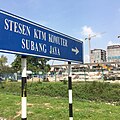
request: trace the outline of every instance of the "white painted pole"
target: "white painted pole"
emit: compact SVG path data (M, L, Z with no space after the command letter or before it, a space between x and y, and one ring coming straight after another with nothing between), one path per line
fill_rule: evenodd
M22 64L22 83L21 81L22 85L22 89L21 87L22 91L22 93L21 98L22 96L21 100L22 98L22 103L21 103L22 105L21 108L22 106L21 110L22 108L21 113L21 120L27 120L27 90L26 92L27 86L27 77L26 72L27 68L26 70L27 67L26 62L27 64L26 56L22 56L21 62Z
M73 120L73 114L72 101L72 77L71 66L71 62L68 62L68 87L69 91L68 89L69 97L69 120Z

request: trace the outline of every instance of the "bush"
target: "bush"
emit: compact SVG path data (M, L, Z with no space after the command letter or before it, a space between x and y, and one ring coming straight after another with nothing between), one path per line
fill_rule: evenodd
M101 101L112 102L116 102L120 101L120 84L100 83L102 82L82 82L78 83L73 83L72 87L73 89L73 99L82 100L88 100ZM55 83L47 82L41 82L39 83L28 83L27 88L27 94L34 95L39 95L55 97L68 97L68 85L61 82L53 82ZM10 93L20 95L21 93L21 83L15 82L4 82L0 88L0 92L5 93Z
M67 83L67 79L64 78L63 83L65 86Z

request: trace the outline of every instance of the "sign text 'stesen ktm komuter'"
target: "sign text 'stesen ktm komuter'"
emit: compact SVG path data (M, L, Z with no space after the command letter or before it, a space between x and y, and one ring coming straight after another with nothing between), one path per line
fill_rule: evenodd
M33 56L44 57L53 59L69 61L76 62L83 62L83 42L79 40L61 33L45 27L30 21L25 19L9 13L4 11L0 10L0 52L5 52L18 54L25 55L29 55Z

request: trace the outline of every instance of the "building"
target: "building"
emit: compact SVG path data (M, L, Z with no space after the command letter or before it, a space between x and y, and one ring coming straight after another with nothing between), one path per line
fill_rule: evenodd
M120 62L120 45L110 45L112 46L107 46L107 61L110 62Z
M90 80L98 80L102 79L107 80L119 80L120 83L120 65L119 67L120 62L105 62L103 63L93 63L77 64L71 64L71 69L72 75L71 73L72 79L73 81ZM49 81L60 81L67 80L68 78L68 65L66 64L62 65L52 65L51 67L51 71L48 73ZM117 68L116 66L117 63Z
M91 55L90 59L91 63L99 63L106 62L106 51L102 49L93 49L95 50L91 50Z

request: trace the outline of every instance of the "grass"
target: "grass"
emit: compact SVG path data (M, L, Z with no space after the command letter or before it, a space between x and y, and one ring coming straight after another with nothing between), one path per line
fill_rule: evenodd
M36 95L28 95L28 100L27 111L28 115L27 116L28 120L67 120L69 119L68 106L68 100L67 98L55 97L44 96ZM104 102L83 101L82 102L75 100L74 99L73 104L74 120L120 120L120 106L115 106L111 104L107 104ZM20 120L21 118L20 112L21 110L21 97L17 95L7 94L0 93L0 117L5 118L8 120Z
M73 110L74 120L120 120L120 85L118 84L101 83L97 82L81 82L79 83L73 83ZM28 102L27 108L28 120L67 120L69 119L68 98L68 85L61 82L57 82L55 83L28 83L27 88L28 98L27 96L28 101L27 104ZM21 83L17 82L4 82L0 84L0 120L2 120L2 118L6 118L8 120L20 120L21 118L21 96L20 98L21 90Z

